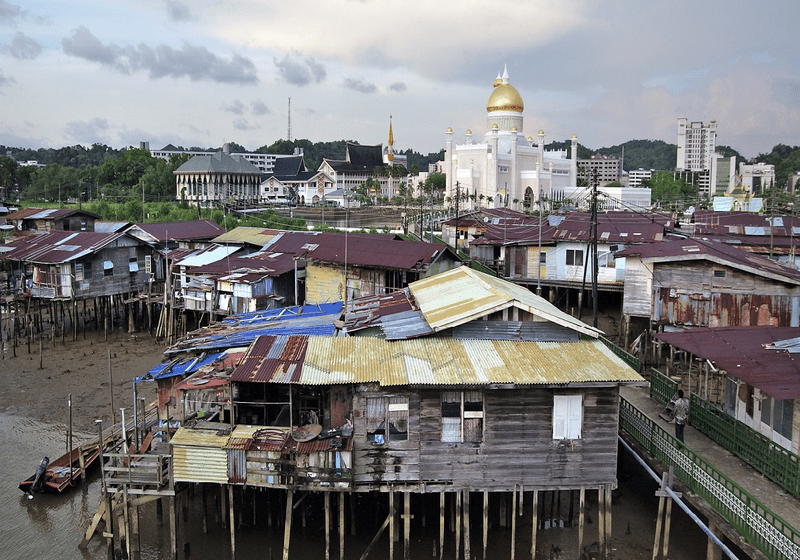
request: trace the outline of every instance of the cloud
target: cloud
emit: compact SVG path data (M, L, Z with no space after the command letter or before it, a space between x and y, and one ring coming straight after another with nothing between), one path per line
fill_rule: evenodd
M310 84L311 82L320 83L324 80L327 74L324 66L318 63L312 58L307 58L302 62L297 61L286 55L282 60L274 59L275 64L284 80L291 85L304 86Z
M42 46L35 40L27 36L20 32L18 32L14 37L9 48L7 49L11 56L19 60L32 60L38 57L42 51Z
M247 120L243 118L233 120L233 125L234 129L244 131L252 130L256 130L260 128L257 124L249 124Z
M374 93L377 91L377 87L374 84L366 82L362 80L358 79L346 78L344 84L345 87L365 94Z
M253 114L258 115L262 115L269 114L270 110L264 102L258 99L252 101L251 106Z
M0 22L4 22L7 24L12 25L15 23L14 19L24 17L27 12L19 6L10 4L4 0L0 0Z
M16 79L15 81L14 78L10 77L6 77L2 71L1 69L0 72L0 88L11 85L16 83Z
M407 91L407 87L405 83L401 82L394 82L388 86L389 91L397 92L401 93Z
M187 77L192 81L206 80L221 83L229 83L249 85L258 83L254 64L251 60L234 53L229 61L217 56L204 47L198 47L185 43L180 50L161 44L153 48L142 43L135 47L131 46L121 47L111 43L105 45L84 26L73 31L72 37L62 39L62 46L66 54L101 64L126 75L139 71L148 71L151 79L167 77L179 78Z
M196 19L192 13L188 5L178 0L165 0L168 14L171 20L177 22L187 22Z
M237 99L226 105L224 102L222 107L225 112L229 112L238 115L243 115L244 113L245 105L239 100Z
M95 142L99 139L105 136L104 133L110 129L107 119L95 118L89 121L77 121L69 122L65 125L64 132L67 136L72 138L76 141L81 142Z

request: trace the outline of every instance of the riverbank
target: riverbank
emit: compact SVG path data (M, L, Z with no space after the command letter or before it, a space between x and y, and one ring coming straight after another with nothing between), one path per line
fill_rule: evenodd
M93 430L95 419L111 421L112 380L115 414L119 420L119 408L124 407L131 412L133 404L133 380L161 362L166 345L146 333L130 334L116 329L106 340L103 332L87 331L85 339L80 338L75 342L68 340L63 344L59 341L43 341L41 359L39 342L32 344L30 355L26 346L19 346L15 358L8 351L0 362L0 412L40 420L68 423L68 395L72 394L74 430L86 431ZM109 355L112 374L109 377Z

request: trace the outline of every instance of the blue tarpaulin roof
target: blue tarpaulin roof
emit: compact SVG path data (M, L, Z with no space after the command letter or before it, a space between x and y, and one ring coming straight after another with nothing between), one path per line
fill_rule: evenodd
M149 370L147 374L136 379L136 382L151 380L162 379L182 375L187 375L195 372L201 367L212 363L225 356L225 352L211 354L202 360L198 358L190 358L177 362L174 360L160 364Z
M222 321L223 324L244 325L256 325L263 322L286 321L297 319L332 315L341 313L343 306L343 302L334 302L315 305L307 305L298 307L276 308L234 315L226 318Z

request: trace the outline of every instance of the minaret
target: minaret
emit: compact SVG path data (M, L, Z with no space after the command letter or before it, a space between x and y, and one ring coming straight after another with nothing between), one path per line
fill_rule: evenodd
M570 174L570 186L574 189L577 185L577 163L578 141L577 135L573 134L571 141L571 151Z
M393 147L393 136L392 121L392 117L390 114L390 121L388 138L387 149L387 162L389 166L393 165L394 156Z

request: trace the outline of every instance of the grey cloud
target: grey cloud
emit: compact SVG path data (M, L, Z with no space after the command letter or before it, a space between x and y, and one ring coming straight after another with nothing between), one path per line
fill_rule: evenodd
M257 125L253 124L253 125L249 124L247 120L243 118L239 118L241 119L236 119L233 123L234 128L237 130L241 130L245 131L250 130L255 130L261 127Z
M16 83L16 79L15 81L14 78L5 76L1 69L0 72L0 88L11 85Z
M324 66L318 63L312 58L306 58L304 63L294 60L288 54L282 60L274 59L274 62L284 80L291 85L304 86L312 82L319 83L325 79L326 73Z
M377 91L377 87L373 84L364 81L359 79L347 78L344 84L346 88L354 90L364 94L374 93Z
M407 91L407 87L405 83L401 82L395 82L391 84L390 84L388 89L391 91L398 92L402 92L400 93Z
M62 46L66 54L96 62L125 74L130 74L137 71L148 71L151 79L170 77L176 78L187 77L192 81L208 80L221 83L254 84L258 83L254 64L251 60L234 53L229 60L221 58L206 49L185 43L180 50L162 44L153 48L142 43L135 47L130 45L123 48L113 44L104 45L84 26L74 30L71 38L62 39Z
M255 115L263 115L271 113L269 109L263 101L257 99L252 101L251 105L252 111Z
M16 5L10 4L4 0L0 0L0 22L4 22L8 24L14 24L14 20L24 16L26 12L20 6Z
M32 60L38 57L42 51L42 46L36 41L20 32L18 32L13 39L9 51L14 58L21 60Z
M178 0L165 0L168 14L171 20L177 22L187 22L195 19L188 5Z
M223 110L237 115L243 115L245 109L244 105L240 100L236 99L232 103L228 104L223 104Z
M65 133L77 141L86 141L91 138L93 142L102 137L104 132L109 131L109 125L107 119L96 118L89 121L78 121L68 122L64 128Z

